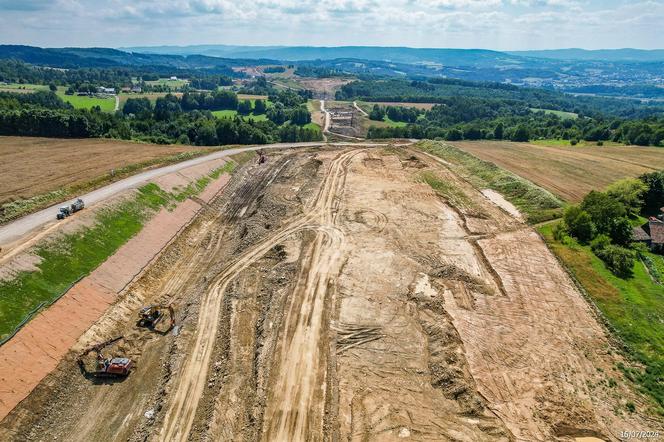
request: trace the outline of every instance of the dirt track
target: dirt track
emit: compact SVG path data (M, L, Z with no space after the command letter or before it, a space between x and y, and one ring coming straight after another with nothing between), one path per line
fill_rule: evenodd
M623 429L656 429L657 423L641 415L625 413L625 401L644 404L613 367L621 360L577 290L537 235L440 164L414 150L347 147L336 150L274 153L266 164L246 166L224 191L106 315L80 339L77 348L118 335L126 337L108 352L126 355L138 363L133 373L122 382L95 382L80 375L71 355L0 424L0 440L275 440L279 441L396 440L571 440L575 437L594 436L613 441ZM150 302L175 302L179 333L155 333L135 327L135 309ZM453 203L443 200L418 178L427 169L458 188L461 196ZM610 376L619 382L614 388L605 384Z

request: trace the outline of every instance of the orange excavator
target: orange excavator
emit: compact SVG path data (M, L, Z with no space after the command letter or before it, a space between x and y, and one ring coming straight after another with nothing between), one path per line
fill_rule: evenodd
M175 325L175 314L172 305L155 304L153 305L147 306L140 309L138 314L139 318L137 325L140 327L145 327L153 329L164 319L167 310L170 318L170 323L167 331L172 329Z
M120 336L104 342L90 346L80 353L77 359L78 365L85 374L92 375L96 377L124 377L128 375L133 367L133 363L130 359L122 357L108 357L102 353L102 349L120 340L124 336ZM92 352L96 352L96 364L94 370L91 371L86 368L85 357Z

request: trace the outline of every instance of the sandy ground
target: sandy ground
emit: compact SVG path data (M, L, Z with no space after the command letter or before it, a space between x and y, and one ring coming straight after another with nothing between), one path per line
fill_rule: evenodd
M628 400L642 410L643 400L614 368L622 360L573 284L535 232L439 163L414 150L346 147L340 149L271 153L267 163L247 165L178 238L78 342L74 349L118 335L125 337L108 352L131 357L138 364L128 379L112 382L92 382L74 368L74 351L0 425L0 438L11 440L116 440L143 441L226 440L329 441L352 440L567 441L586 436L615 441L620 430L631 429L663 429L660 421L624 410ZM156 333L135 327L135 309L148 302L172 302L176 305L177 333ZM418 178L423 171L437 174L465 195L462 206L443 200ZM619 381L614 388L607 385L608 376Z
M25 199L63 187L83 183L116 169L136 163L199 149L191 146L163 146L133 143L122 141L98 139L55 139L24 137L0 137L0 203L19 198Z
M525 143L499 142L483 142L458 142L450 143L484 160L492 162L537 184L568 201L579 202L590 190L600 190L618 180L629 176L636 177L642 174L664 169L664 150L660 148L628 146L618 147L586 147L578 148L541 146Z

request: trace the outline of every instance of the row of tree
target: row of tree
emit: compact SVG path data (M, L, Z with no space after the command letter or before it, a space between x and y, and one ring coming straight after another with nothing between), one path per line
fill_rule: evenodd
M562 118L558 115L542 112L534 112L527 108L514 108L511 113L489 107L480 107L466 106L467 99L456 99L443 106L435 106L412 124L406 127L378 128L370 128L369 138L438 138L453 141L462 140L503 139L522 142L534 139L563 139L575 144L581 140L600 142L610 141L643 146L662 146L664 142L664 117L652 117L637 120L595 117ZM376 120L381 114L375 114Z

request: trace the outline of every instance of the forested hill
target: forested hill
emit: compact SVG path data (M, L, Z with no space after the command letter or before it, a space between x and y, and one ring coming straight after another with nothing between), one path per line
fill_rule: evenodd
M647 50L626 48L624 49L615 49L595 50L573 49L543 50L521 51L511 51L506 53L516 56L521 56L559 60L594 61L625 62L659 62L664 61L664 50L660 49L656 50Z
M0 45L0 59L13 59L37 65L64 68L91 67L89 68L118 67L163 66L183 69L225 67L246 65L250 60L238 59L228 59L195 54L187 55L151 54L133 53L107 48L43 48L19 45ZM260 59L251 61L252 64L275 64L275 60Z
M565 111L590 116L600 115L627 118L639 118L664 115L664 105L648 105L632 100L621 100L609 98L586 96L575 96L554 90L527 88L492 82L478 82L450 79L431 78L425 81L390 80L377 80L355 81L345 85L337 92L336 98L340 100L358 100L378 102L399 102L446 103L449 98L462 97L472 102L482 102L483 106L496 107L508 106L512 107L517 106Z

